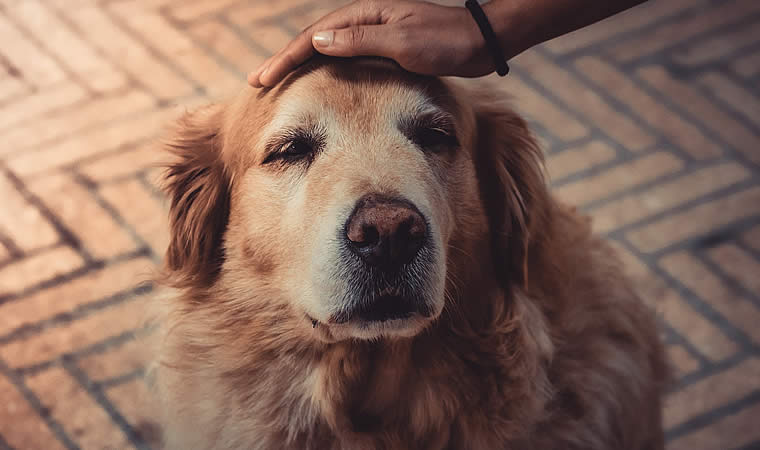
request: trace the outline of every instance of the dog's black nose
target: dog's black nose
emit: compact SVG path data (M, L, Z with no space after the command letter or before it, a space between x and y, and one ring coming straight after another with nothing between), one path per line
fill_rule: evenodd
M367 264L387 270L395 268L410 261L417 255L427 236L427 227L424 218L414 205L406 201L371 194L360 199L346 225L346 236L351 247Z

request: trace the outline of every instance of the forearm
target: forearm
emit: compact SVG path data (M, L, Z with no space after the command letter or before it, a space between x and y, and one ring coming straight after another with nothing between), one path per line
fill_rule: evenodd
M506 57L510 58L536 45L592 24L639 4L647 0L494 0L482 6L501 42Z

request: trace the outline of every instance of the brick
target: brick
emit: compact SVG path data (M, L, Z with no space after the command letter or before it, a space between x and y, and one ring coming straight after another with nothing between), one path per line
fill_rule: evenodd
M617 242L615 241L608 242L615 250L618 257L623 264L625 274L633 283L635 289L644 302L656 310L660 307L659 302L666 292L668 287L664 280L655 274L637 257Z
M30 366L54 359L65 353L70 353L93 345L110 337L118 336L138 328L144 323L145 308L143 297L123 302L95 312L88 316L60 326L48 327L43 332L24 339L16 340L0 347L0 356L10 362L11 366L18 368Z
M654 128L660 130L667 138L681 149L698 159L712 158L720 155L722 151L715 143L710 140L694 125L685 121L678 115L663 105L660 100L653 97L637 86L625 75L612 66L595 57L584 57L577 60L575 64L577 68L593 81L615 98L628 106L644 121Z
M53 278L59 275L81 268L84 262L79 254L69 247L58 247L20 260L7 266L0 268L0 296L20 291L25 288Z
M754 150L760 147L760 137L708 101L704 96L691 87L673 78L662 67L650 66L637 71L637 75L648 82L652 87L700 121L703 126L711 130L742 153L752 161L760 162L760 153Z
M146 93L136 90L131 90L127 92L92 100L86 103L80 103L74 108L65 109L58 114L38 119L31 123L14 127L10 129L0 133L0 139L4 142L4 146L0 148L0 154L14 152L24 148L36 146L47 141L81 131L85 128L98 126L104 123L148 109L154 105L154 100Z
M627 117L617 111L596 92L582 83L575 77L547 58L535 52L526 52L515 58L515 65L570 107L580 113L621 144L633 151L640 151L651 147L655 141L653 137Z
M713 361L720 361L736 353L738 345L728 338L716 327L688 304L673 289L667 289L656 301L656 310L668 324L693 345L700 354Z
M53 212L60 218L61 222L79 238L84 247L96 258L109 258L136 249L136 244L129 235L102 206L97 203L90 192L86 188L63 175L45 177L30 185L30 189L40 197L44 199Z
M23 97L3 107L0 111L0 131L14 125L35 119L39 116L73 104L85 98L86 92L79 86L73 83L65 82L52 86L48 87L34 94Z
M139 180L131 179L125 181L104 186L101 190L101 194L110 204L114 206L121 216L134 226L138 234L149 244L155 255L161 257L165 252L169 238L168 233L169 227L167 218L168 214L167 209L164 204L153 196Z
M103 182L115 178L134 174L148 168L157 166L167 161L168 155L157 142L149 141L133 149L121 151L117 153L110 153L102 157L86 163L79 167L79 172L85 175L90 179L97 182Z
M236 34L228 27L216 21L208 21L193 26L189 31L200 42L205 45L221 57L229 64L238 69L240 76L256 68L265 61L265 54L262 52L256 52L252 49Z
M722 74L715 72L711 72L700 77L698 81L704 88L723 101L726 106L743 115L748 121L753 122L757 120L760 115L760 99L751 92L732 81Z
M708 254L709 258L731 277L736 280L746 289L750 292L760 293L760 262L744 250L734 245L723 245L709 250ZM755 323L760 325L760 319ZM760 328L757 335L760 336Z
M149 111L149 112L109 123L102 127L98 127L89 131L72 135L42 149L24 153L9 159L7 163L10 168L23 177L29 177L61 166L72 165L83 159L116 150L129 145L150 139L155 138L173 115L174 111L167 109Z
M544 96L528 85L518 75L511 75L504 90L515 97L515 105L519 112L524 114L530 119L542 125L547 131L561 140L568 141L580 139L588 135L589 129L562 110Z
M616 153L614 149L605 143L600 141L596 141L563 151L559 153L550 155L546 161L547 168L550 175L553 180L558 180L573 174L612 160L616 157Z
M695 44L684 49L673 53L672 58L679 63L685 65L698 65L725 59L727 54L728 55L739 49L760 41L760 35L757 31L757 24L752 24L706 39L697 41Z
M68 435L82 448L88 449L103 448L103 444L107 443L110 448L124 449L133 448L127 439L126 435L120 430L107 414L81 386L80 384L61 368L54 368L28 378L28 385L39 397L44 406L49 410L51 416L60 423Z
M209 96L213 98L225 98L237 93L247 85L243 74L236 73L222 66L215 60L202 48L196 46L191 49L183 53L174 56L176 63L190 74L191 78L204 87Z
M745 446L755 443L760 439L760 429L757 425L757 419L760 415L760 403L756 403L736 413L725 416L709 426L675 440L668 445L668 450L702 450L750 448Z
M3 45L0 54L18 69L26 80L36 86L45 87L62 82L66 79L66 75L58 64L46 54L4 16L0 15L0 34L3 38Z
M169 23L161 16L154 12L145 12L115 8L116 14L120 14L135 32L139 33L168 60L171 60L192 79L209 91L214 96L222 95L235 86L239 88L244 85L243 78L236 76L220 65L186 35Z
M140 258L110 265L102 269L94 270L65 284L58 285L17 300L0 304L0 335L5 335L18 327L49 319L59 314L72 311L76 308L133 288L142 282L150 278L149 274L153 264L148 258Z
M226 15L232 23L243 26L246 26L255 21L264 21L269 20L286 12L299 7L306 3L309 0L281 0L277 2L269 2L261 0L250 2L245 2L241 3L241 7L230 9Z
M23 94L27 92L27 88L23 82L18 78L3 74L0 77L0 102L10 99Z
M100 381L124 375L145 367L149 361L150 355L149 351L141 337L136 337L115 348L111 348L107 351L103 353L97 353L77 360L77 365L82 368L93 381Z
M162 192L164 180L164 175L165 169L158 167L151 169L147 171L144 178L149 184L157 192Z
M91 78L92 74L111 69L111 65L97 54L89 43L76 34L38 0L25 0L7 11L19 21L32 33L37 36L45 36L41 43L45 47L61 61L74 73L78 75L83 82L91 86L92 81L98 78Z
M676 345L669 345L667 348L667 356L672 368L675 372L675 376L679 377L683 377L683 376L693 372L699 368L699 362L685 350L682 346Z
M690 385L666 398L664 412L664 420L666 428L682 423L700 414L740 399L757 389L757 381L760 377L760 360L756 358L751 358L738 365Z
M692 0L651 0L645 3L606 20L553 40L546 44L546 48L554 54L566 54L587 47L599 44L603 44L608 40L616 36L633 31L672 16L696 5L705 3L704 1Z
M186 34L181 32L174 26L170 24L155 10L146 8L142 3L128 2L112 3L108 9L113 16L118 18L142 40L161 53L177 56L173 53L189 50L194 45Z
M588 204L641 184L645 184L662 176L681 170L683 166L683 162L671 154L664 152L658 152L615 167L596 175L557 188L556 192L559 197L570 204Z
M10 257L10 253L6 246L4 245L0 242L0 263L4 262Z
M760 310L746 298L726 285L703 264L697 259L685 252L677 252L661 259L659 264L674 277L695 293L715 310L757 343L760 343ZM725 270L729 267L739 267L740 261L736 260L727 266L722 266Z
M170 6L177 3L180 3L184 0L113 0L109 2L115 6L125 8L135 9L139 8L145 10L155 10ZM53 0L63 4L68 0ZM97 1L89 0L84 0L96 5Z
M158 425L159 421L159 406L155 403L155 395L151 392L143 379L136 379L129 382L112 387L106 391L106 395L113 404L117 406L127 421L142 439L152 448L161 448L160 429Z
M277 25L265 25L255 25L251 26L249 33L250 36L254 42L263 48L270 54L274 54L286 46L292 39L295 35L289 32L282 27Z
M709 194L731 186L745 180L751 176L750 172L745 168L732 162L729 162L707 167L667 182L659 184L640 193L629 195L594 209L592 213L594 218L593 227L596 231L605 233L666 211Z
M218 13L230 7L232 5L249 3L238 0L193 0L178 3L168 8L169 14L176 19L182 21L190 21L195 20L201 17Z
M84 7L79 9L65 11L88 39L100 47L113 61L160 98L165 99L175 98L187 95L193 92L193 86L152 54L141 43L121 29L111 18L98 8L94 7ZM102 36L109 36L103 40Z
M757 251L760 251L760 226L755 226L744 234L743 239L750 247Z
M21 250L28 251L54 244L59 240L59 236L53 227L36 207L27 202L11 182L4 174L0 172L0 197L3 203L3 207L0 211L0 230L10 238Z
M608 55L619 62L629 62L687 41L701 34L725 25L744 19L749 15L760 10L760 3L751 1L739 1L716 4L720 6L704 10L675 21L666 23L654 29L636 36L610 48Z
M88 80L88 86L99 94L108 94L126 87L130 82L126 74L120 70L115 68L109 68L90 72L82 77Z
M332 12L334 8L322 5L317 6L307 10L303 10L300 8L293 13L286 16L285 23L292 29L302 31L323 17ZM461 6L461 2L456 4L451 6ZM437 3L441 4L441 2L437 2Z
M753 215L760 214L760 188L755 187L705 203L692 207L683 212L666 217L653 223L627 233L626 238L643 252L653 252L673 244L708 233L715 229ZM720 214L715 213L720 210Z
M11 384L7 378L0 376L0 417L0 436L13 448L39 449L52 450L65 449L48 427L37 412L33 410L21 393Z
M736 59L732 66L735 73L746 78L750 78L760 73L760 50L759 50L740 58Z
M635 289L645 303L649 306L678 333L694 345L700 354L713 361L720 361L733 354L738 350L737 345L729 339L717 328L689 305L679 294L667 285L663 279L653 273L641 260L617 243L611 242L624 265L626 274L631 280Z

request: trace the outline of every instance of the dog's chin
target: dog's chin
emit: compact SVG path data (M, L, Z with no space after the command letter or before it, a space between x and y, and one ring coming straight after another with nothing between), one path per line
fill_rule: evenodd
M320 323L312 324L318 336L328 341L337 341L355 339L366 340L411 338L421 333L438 315L427 317L415 313L403 318L390 319L379 321L370 321L359 319L354 319L344 323Z
M411 338L421 333L437 319L443 308L442 301L425 308L423 312L411 312L400 314L364 314L358 313L349 319L340 321L328 320L321 321L308 316L308 325L312 327L317 337L321 340L327 342L333 342L356 339L361 340L396 339Z
M357 339L364 340L372 340L394 338L411 338L422 332L431 322L432 318L415 314L405 318L393 319L381 321L366 321L358 319L342 324L323 324L328 327L331 335L337 340Z

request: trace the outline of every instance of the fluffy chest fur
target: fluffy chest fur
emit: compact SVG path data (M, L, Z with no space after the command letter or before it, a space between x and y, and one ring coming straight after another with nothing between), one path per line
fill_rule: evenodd
M511 308L495 309L489 323L474 324L442 316L441 323L448 331L440 334L435 326L416 339L396 342L343 342L310 347L298 335L279 335L288 320L285 310L249 325L255 341L247 341L248 335L233 339L229 332L233 317L222 318L216 327L204 328L204 336L189 337L200 330L177 324L164 339L165 345L178 346L163 354L186 355L182 361L167 361L158 369L159 391L170 397L171 411L166 411L166 422L182 421L182 415L191 415L197 425L168 435L167 448L257 448L342 449L423 448L427 449L466 448L517 448L528 436L550 394L545 369L552 352L544 324L528 304L517 299ZM237 347L246 343L256 346L246 353ZM533 330L525 329L526 318L532 318ZM185 317L183 323L197 323Z

